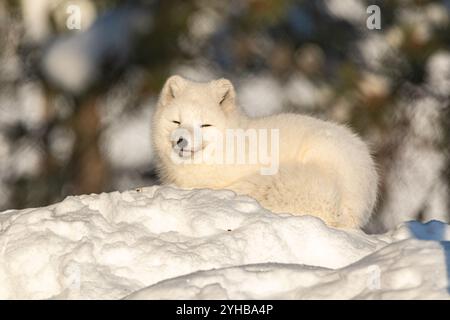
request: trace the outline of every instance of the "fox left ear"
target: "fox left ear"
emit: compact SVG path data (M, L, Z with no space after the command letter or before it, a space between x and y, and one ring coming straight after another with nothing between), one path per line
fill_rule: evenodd
M220 79L212 82L212 87L217 98L218 103L223 109L223 110L227 112L232 110L236 107L235 104L235 96L236 96L234 88L232 84L229 80L225 79Z

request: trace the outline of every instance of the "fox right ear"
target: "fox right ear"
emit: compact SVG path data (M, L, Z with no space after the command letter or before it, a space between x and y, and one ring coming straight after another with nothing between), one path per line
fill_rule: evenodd
M169 103L180 94L180 93L186 86L186 80L180 76L179 75L176 75L169 77L166 81L161 92L160 99L162 105L165 105Z
M217 101L224 111L227 112L231 111L236 108L235 101L236 94L234 88L232 84L229 80L223 78L221 79L215 80L210 83L217 98Z

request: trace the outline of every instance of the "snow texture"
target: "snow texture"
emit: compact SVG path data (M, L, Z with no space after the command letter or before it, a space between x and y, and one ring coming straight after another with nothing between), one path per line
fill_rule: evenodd
M328 228L319 218L308 216L277 215L260 207L255 200L226 191L200 190L182 190L169 187L154 186L130 191L68 197L60 203L43 208L6 211L0 214L0 299L81 299L116 299L120 298L139 299L229 299L300 299L349 299L383 298L392 299L429 298L448 299L448 277L450 227L436 220L423 224L416 222L403 223L396 229L381 235L367 235L361 231Z

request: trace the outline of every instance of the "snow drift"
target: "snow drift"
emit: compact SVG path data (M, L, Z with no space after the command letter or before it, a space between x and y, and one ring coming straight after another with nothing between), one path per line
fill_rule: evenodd
M416 222L405 223L389 233L381 235L366 235L361 231L332 229L326 226L320 219L308 216L277 215L260 207L255 200L226 191L200 190L182 190L169 187L154 186L126 192L69 197L60 203L43 208L6 211L0 214L0 298L5 299L116 299L120 298L139 299L276 299L321 298L330 299L371 298L450 298L448 287L450 256L450 230L447 224L435 221L424 224Z

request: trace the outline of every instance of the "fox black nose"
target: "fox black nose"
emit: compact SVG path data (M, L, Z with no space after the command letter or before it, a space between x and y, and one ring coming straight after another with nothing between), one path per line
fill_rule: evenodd
M177 142L176 145L182 149L184 148L188 145L188 141L182 137L180 137Z

